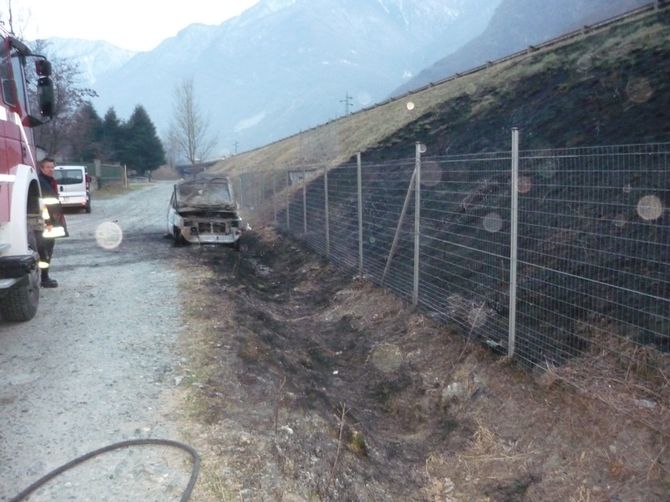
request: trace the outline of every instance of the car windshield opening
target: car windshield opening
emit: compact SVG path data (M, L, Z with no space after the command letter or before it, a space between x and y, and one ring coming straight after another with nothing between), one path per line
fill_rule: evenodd
M177 186L177 197L180 205L189 206L214 206L229 205L233 204L232 196L230 190L229 185L225 183L195 184L185 183Z

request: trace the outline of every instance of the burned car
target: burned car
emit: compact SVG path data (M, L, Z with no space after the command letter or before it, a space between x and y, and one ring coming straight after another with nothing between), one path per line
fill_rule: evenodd
M231 183L228 177L207 177L181 182L175 185L169 205L167 219L167 231L177 244L193 243L208 244L226 244L238 249L240 237L243 230L243 224L238 212L238 206L235 200Z

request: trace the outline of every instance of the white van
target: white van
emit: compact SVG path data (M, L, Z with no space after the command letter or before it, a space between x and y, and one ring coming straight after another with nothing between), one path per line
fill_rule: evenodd
M85 166L69 165L55 166L54 173L54 177L58 184L58 190L61 203L64 207L75 207L84 209L87 213L91 213L90 190L90 177L87 173Z

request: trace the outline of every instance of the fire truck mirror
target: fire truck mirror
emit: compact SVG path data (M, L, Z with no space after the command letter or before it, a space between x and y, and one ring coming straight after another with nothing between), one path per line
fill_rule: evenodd
M51 118L54 114L54 92L53 81L48 77L40 77L38 80L38 85L39 105L41 116Z
M37 59L35 63L36 72L39 77L49 77L52 72L51 64L48 60L44 59Z

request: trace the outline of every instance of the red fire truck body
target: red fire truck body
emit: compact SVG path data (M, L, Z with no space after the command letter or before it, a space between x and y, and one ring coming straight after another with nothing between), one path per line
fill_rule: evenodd
M0 318L4 321L23 321L31 319L36 313L39 297L39 257L36 244L35 232L42 232L44 228L45 201L42 200L39 186L35 147L31 128L41 124L41 118L51 117L53 108L53 85L49 76L51 72L50 65L44 57L34 54L21 42L0 29ZM27 61L35 59L37 83L36 95L39 102L40 119L30 114L30 103L26 70Z

